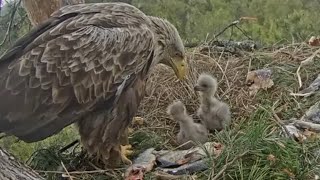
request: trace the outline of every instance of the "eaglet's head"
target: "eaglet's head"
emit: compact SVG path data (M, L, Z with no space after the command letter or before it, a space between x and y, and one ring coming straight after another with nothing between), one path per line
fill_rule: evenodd
M176 28L171 23L164 19L159 18L150 16L148 16L152 23L154 27L156 35L156 37L159 47L157 47L158 53L159 62L168 66L172 68L179 79L183 79L185 77L187 65L185 59L185 52L183 43L179 34Z
M181 101L176 101L174 102L168 106L167 113L174 118L175 117L182 116L186 114L186 109L184 105Z
M210 94L214 94L216 92L217 88L217 79L212 76L208 74L204 73L201 73L199 77L195 86L194 85L194 90L197 91L199 91L201 93Z

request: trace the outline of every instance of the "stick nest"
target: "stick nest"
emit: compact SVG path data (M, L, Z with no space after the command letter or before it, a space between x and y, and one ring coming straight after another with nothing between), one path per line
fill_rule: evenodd
M270 68L274 71L272 77L278 84L268 90L272 97L267 101L275 101L281 99L285 102L288 97L289 92L295 92L299 90L298 82L295 71L302 61L311 56L318 48L312 47L304 44L293 44L285 46L261 49L253 52L246 52L242 51L242 55L220 52L215 51L213 47L198 47L187 52L188 72L186 79L182 81L178 80L171 69L163 65L159 65L155 68L150 77L147 84L147 94L140 106L138 115L144 118L146 123L146 128L168 138L168 135L172 139L177 130L177 123L170 119L166 112L168 105L176 100L180 100L186 105L188 113L192 115L195 113L199 105L198 96L193 89L193 87L200 73L206 72L214 76L218 79L218 91L216 95L219 99L227 103L231 106L233 122L233 127L241 119L246 120L250 115L259 105L263 98L257 98L258 94L254 97L249 95L248 87L245 84L246 76L249 71L264 68ZM307 69L302 76L305 81L304 87L310 83L316 75L312 69L313 75ZM206 52L201 51L206 48Z

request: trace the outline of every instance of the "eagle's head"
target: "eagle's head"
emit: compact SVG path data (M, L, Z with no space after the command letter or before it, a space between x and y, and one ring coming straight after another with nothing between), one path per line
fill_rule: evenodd
M156 41L157 39L156 55L158 59L158 63L159 62L168 66L172 68L179 79L183 79L185 77L187 68L187 64L185 58L185 52L183 43L179 34L176 28L169 22L167 20L156 17L148 16L150 19L152 23L153 27L155 31Z

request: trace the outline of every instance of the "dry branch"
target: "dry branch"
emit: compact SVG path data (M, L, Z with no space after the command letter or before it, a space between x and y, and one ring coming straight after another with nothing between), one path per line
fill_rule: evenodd
M316 124L311 122L301 121L302 120L298 120L294 121L294 126L299 127L297 128L307 129L314 132L319 133L320 133L320 124Z
M20 163L11 155L7 152L1 148L0 149L0 179L3 180L21 179L36 180L45 179L38 174L30 168L21 163Z

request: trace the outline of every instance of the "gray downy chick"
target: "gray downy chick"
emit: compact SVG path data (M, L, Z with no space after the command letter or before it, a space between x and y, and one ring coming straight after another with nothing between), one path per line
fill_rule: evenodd
M185 145L181 146L181 149L188 149L197 144L198 143L204 143L208 141L208 130L202 124L196 123L193 121L192 117L187 114L185 106L181 101L175 101L177 102L173 102L170 106L169 104L167 112L171 117L171 118L179 123L180 129L178 134L177 135L177 143L180 145L186 143ZM186 142L190 141L190 143Z
M194 85L194 90L199 92L200 96L200 106L198 110L197 109L197 114L200 118L203 123L208 129L209 131L213 131L215 130L219 131L226 128L226 127L230 125L231 121L231 114L229 105L221 101L214 97L218 87L218 84L216 78L208 74L203 73L199 77L195 86Z

